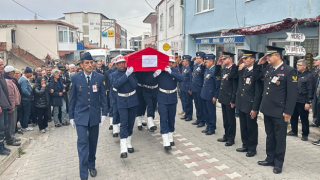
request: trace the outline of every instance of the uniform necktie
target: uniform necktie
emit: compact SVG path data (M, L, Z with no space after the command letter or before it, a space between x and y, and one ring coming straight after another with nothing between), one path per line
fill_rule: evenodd
M89 86L90 83L90 78L91 77L87 76L88 82L87 80Z

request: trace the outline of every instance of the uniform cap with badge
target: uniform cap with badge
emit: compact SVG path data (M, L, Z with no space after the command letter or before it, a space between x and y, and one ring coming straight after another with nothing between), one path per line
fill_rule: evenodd
M198 57L199 56L204 59L206 55L206 53L199 51L200 52L196 52L196 56Z
M267 51L266 55L270 55L275 53L279 53L281 57L282 54L282 51L286 49L274 46L266 46L267 50Z
M192 57L193 56L188 55L184 55L183 54L182 59L185 60L191 61Z
M126 60L125 60L123 55L119 55L114 58L116 62L114 63L126 62Z
M225 59L230 57L234 57L235 54L230 52L223 52L222 55L222 59Z
M87 52L83 54L81 58L81 60L93 60L92 56L91 56L90 52Z
M215 60L216 56L213 54L209 54L205 55L205 60Z
M175 62L175 57L173 55L169 55L169 62L171 62L175 63L176 61Z
M256 54L259 53L254 51L248 50L242 50L243 54L244 55L240 58L243 59L244 59L251 56L251 57L256 58Z

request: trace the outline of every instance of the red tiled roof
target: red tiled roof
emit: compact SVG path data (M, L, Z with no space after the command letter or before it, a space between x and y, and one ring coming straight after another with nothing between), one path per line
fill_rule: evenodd
M70 24L66 23L62 21L56 20L0 20L0 23L17 23L34 24L57 24L67 26L74 29L78 29L78 28Z

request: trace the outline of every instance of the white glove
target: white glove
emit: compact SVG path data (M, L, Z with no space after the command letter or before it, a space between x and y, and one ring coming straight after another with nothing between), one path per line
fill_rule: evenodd
M128 78L132 73L133 71L133 67L128 67L130 68L127 68L126 74Z
M166 71L167 71L170 75L172 71L170 67L166 67L165 70Z
M74 119L70 119L70 123L73 129L75 129L75 126Z
M102 116L102 117L101 121L100 126L102 126L106 118L106 116Z
M159 69L155 71L153 75L154 79L155 78L161 74L161 70Z

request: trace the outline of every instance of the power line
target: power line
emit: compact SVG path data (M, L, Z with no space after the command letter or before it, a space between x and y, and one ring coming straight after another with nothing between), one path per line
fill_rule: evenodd
M147 0L144 1L149 5L150 9L151 8L156 11L148 2Z
M148 15L149 14L145 14L138 16L124 19L116 20L119 21L123 21L136 18Z
M38 16L44 18L42 19L47 19L42 16L31 10L23 5L19 3L14 0L11 0L16 3L22 7L35 14L38 15Z

